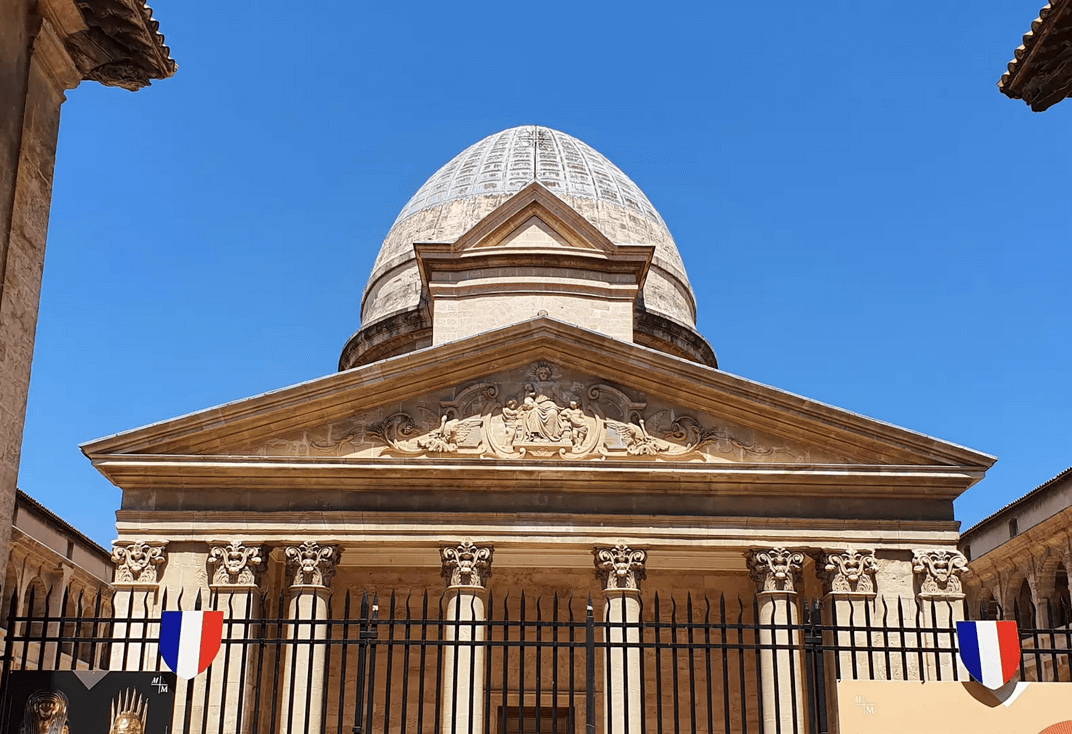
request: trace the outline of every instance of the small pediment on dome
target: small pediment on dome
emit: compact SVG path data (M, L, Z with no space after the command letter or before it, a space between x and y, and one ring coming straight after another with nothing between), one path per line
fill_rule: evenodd
M609 256L616 254L619 248L585 218L538 182L533 182L498 207L452 243L450 251L454 253L498 247L523 247L527 249L548 246L555 248L565 247L599 252Z
M490 374L485 378L416 396L403 402L359 412L334 421L280 435L241 448L240 454L259 456L293 456L371 459L391 457L457 458L515 460L610 460L640 462L806 463L835 464L851 463L848 458L676 404L657 396L639 393L604 377L571 370L550 361L537 361L516 369Z

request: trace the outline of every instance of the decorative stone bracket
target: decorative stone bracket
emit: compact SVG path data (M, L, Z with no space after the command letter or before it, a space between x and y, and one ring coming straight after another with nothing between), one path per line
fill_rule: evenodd
M493 546L477 546L469 540L465 540L455 546L446 546L441 548L442 573L447 579L447 585L451 588L459 587L484 589L491 573Z
M286 560L288 573L291 583L291 589L309 586L328 587L335 572L339 554L337 545L321 545L315 541L307 540L299 545L286 547L284 555Z
M111 558L116 565L115 578L115 585L142 586L156 586L159 581L159 571L166 561L164 549L167 542L159 541L135 541L128 544L118 544L113 547Z
M801 552L778 547L770 549L751 550L746 558L751 577L756 584L758 592L783 592L796 593L796 582L800 579L805 555Z
M208 564L215 567L210 584L213 587L256 587L258 574L262 569L263 560L260 546L246 546L236 539L230 542L218 541L210 546Z
M594 553L597 575L601 580L605 591L628 590L638 591L640 582L645 576L646 551L630 548L623 541L611 548L595 548Z
M820 557L817 566L817 574L824 585L824 590L828 593L866 596L871 597L876 595L875 575L877 570L877 563L873 550L858 550L850 548L841 551L826 551Z
M916 550L913 560L913 571L920 576L920 599L957 600L964 598L960 574L968 572L967 558L958 551L940 550Z

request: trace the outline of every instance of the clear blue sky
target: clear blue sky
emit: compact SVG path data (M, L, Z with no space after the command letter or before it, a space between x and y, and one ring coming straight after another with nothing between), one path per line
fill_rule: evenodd
M542 124L575 135L609 157L647 193L676 238L699 301L699 325L727 371L996 455L1000 463L956 504L959 519L970 524L1072 464L1072 349L1070 343L1072 99L1040 115L998 93L995 84L1043 0L774 3L406 3L153 0L179 69L176 76L135 94L88 83L71 92L64 107L20 486L104 545L112 540L119 494L78 451L80 442L334 372L344 340L359 326L359 299L380 242L407 198L444 162L484 135L518 124Z

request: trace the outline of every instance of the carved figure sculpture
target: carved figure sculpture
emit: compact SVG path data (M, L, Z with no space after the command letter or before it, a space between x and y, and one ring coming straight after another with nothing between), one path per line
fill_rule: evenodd
M417 440L418 447L434 453L445 453L457 451L459 443L464 442L473 432L479 432L483 422L482 418L478 416L462 420L448 419L446 415L441 417L440 428Z
M934 596L959 598L962 594L962 586L959 575L968 571L967 559L958 551L934 550L921 550L915 552L913 559L913 571L922 575L920 590L922 596Z
M337 557L337 546L331 545L322 546L314 541L308 540L297 546L286 547L285 554L291 576L292 586L327 586L334 574Z
M145 734L148 705L148 701L133 689L128 689L121 692L111 705L111 722L108 734Z
M757 590L761 592L774 591L796 592L796 582L800 575L804 560L803 553L779 547L771 549L755 550L749 552L747 563L752 578L757 585Z
M490 567L493 551L491 546L478 547L469 540L464 540L456 546L448 546L441 548L441 556L443 567L443 575L448 578L448 586L455 587L459 586L484 588L490 573Z
M577 400L571 399L569 403L569 407L561 411L560 416L561 432L562 438L569 441L574 449L578 449L588 436L588 426L583 412Z
M601 579L606 590L624 589L629 590L638 590L640 581L644 578L645 572L646 551L629 548L625 543L620 542L612 548L596 548L594 552L597 574Z
M209 564L216 566L212 581L213 585L255 585L257 568L262 564L261 552L259 547L248 547L236 540L224 545L218 545L211 548L208 560Z
M48 690L34 691L28 698L25 705L23 719L19 729L19 734L68 734L69 730L67 721L69 705L68 699L62 692Z
M114 546L111 558L116 565L115 581L121 583L155 583L159 580L157 567L165 562L163 543L151 544L140 541L136 541L127 546Z
M870 593L875 592L874 577L878 567L872 550L857 551L851 548L839 553L833 552L824 554L820 560L819 575L828 585L831 592Z

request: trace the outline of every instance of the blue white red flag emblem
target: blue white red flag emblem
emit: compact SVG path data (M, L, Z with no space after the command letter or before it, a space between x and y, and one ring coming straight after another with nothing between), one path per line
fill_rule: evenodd
M973 678L988 689L995 690L1000 688L1010 681L1018 668L1021 655L1021 648L1016 621L966 621L957 623L957 635L960 659Z
M171 671L182 679L191 679L206 670L218 653L222 641L223 611L164 611L161 616L160 639L159 647L161 656Z

